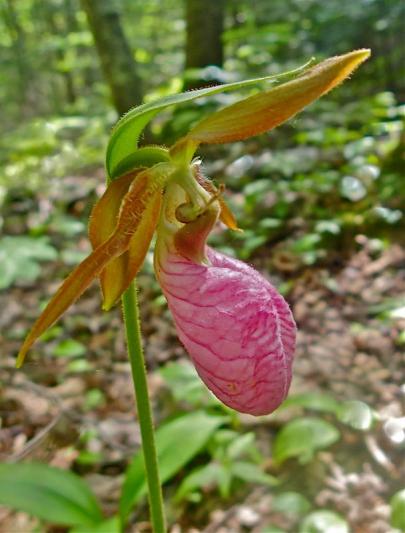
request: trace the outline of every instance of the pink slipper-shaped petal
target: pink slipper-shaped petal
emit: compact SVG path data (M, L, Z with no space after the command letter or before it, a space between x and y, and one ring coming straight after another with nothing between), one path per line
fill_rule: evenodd
M198 264L176 253L167 242L161 242L155 260L156 272L174 319L179 337L189 354L201 378L210 390L226 405L238 411L255 415L264 415L273 412L286 397L290 384L296 333L296 327L288 304L272 285L257 271L238 260L226 256L207 247L206 254L210 264Z

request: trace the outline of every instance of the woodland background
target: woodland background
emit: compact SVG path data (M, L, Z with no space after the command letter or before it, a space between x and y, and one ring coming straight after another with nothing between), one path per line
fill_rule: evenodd
M363 47L372 48L372 57L348 82L275 131L241 143L207 148L200 152L208 176L226 185L226 196L245 232L237 235L217 228L211 244L256 266L280 288L293 310L300 331L290 399L274 414L258 419L225 410L202 386L174 332L172 321L154 276L150 254L138 279L150 389L160 445L165 497L171 531L238 532L328 532L383 533L405 529L404 409L405 285L404 223L405 3L398 0L186 0L47 0L0 0L0 102L2 111L0 149L0 459L5 464L34 460L76 473L95 491L107 522L101 527L74 530L113 532L122 482L129 477L138 484L129 506L131 531L149 531L142 476L128 468L140 442L119 307L107 314L101 311L99 290L95 284L34 349L22 371L14 368L16 352L39 311L71 269L90 251L85 225L92 206L104 189L104 153L110 130L121 113L136 105L182 90L286 71L315 56L319 59ZM174 109L157 116L142 141L171 145L197 118L239 97L227 94ZM27 506L26 502L0 508L1 532L66 531L76 522L56 519ZM14 490L0 470L0 503ZM39 493L32 473L32 496Z

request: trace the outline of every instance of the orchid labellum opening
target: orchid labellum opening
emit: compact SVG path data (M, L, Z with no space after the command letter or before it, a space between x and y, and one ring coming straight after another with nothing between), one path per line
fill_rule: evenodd
M18 356L17 365L21 366L27 352L38 337L57 320L68 307L79 297L95 278L99 278L103 295L103 308L107 310L117 303L141 267L153 236L157 232L155 252L155 271L173 316L178 334L204 383L226 405L238 411L258 415L268 414L275 410L286 397L290 384L296 332L295 324L287 303L272 285L254 269L207 246L206 241L218 219L232 230L238 230L236 221L221 196L221 192L201 173L201 162L194 157L199 145L239 141L272 129L292 117L304 107L342 82L361 63L369 56L369 50L360 50L328 59L314 66L310 64L283 75L209 88L173 96L136 108L122 118L113 131L107 152L107 167L110 183L105 193L95 206L90 219L89 232L93 252L69 275L34 325L26 339ZM160 111L166 107L213 94L271 82L271 87L212 114L201 121L171 148L149 147L137 148L136 144L142 129Z

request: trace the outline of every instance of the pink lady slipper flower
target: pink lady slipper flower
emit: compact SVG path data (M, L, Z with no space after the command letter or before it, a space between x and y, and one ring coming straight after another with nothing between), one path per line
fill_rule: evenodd
M233 230L237 229L236 222L214 185L203 177L199 169L199 162L192 159L200 143L233 142L270 130L294 115L304 107L343 81L369 54L369 50L359 50L289 74L298 77L227 107L202 120L169 150L158 147L136 148L136 142L142 129L155 114L167 106L218 92L239 88L266 80L254 80L177 95L135 109L121 119L112 134L107 152L107 167L110 183L105 193L92 210L88 233L94 250L66 279L36 322L21 348L17 362L19 367L33 343L83 292L96 277L100 278L105 310L110 309L128 287L142 265L155 230L157 234L155 253L155 270L173 316L178 334L204 383L223 403L241 412L262 415L274 411L286 397L290 385L292 362L295 345L295 325L287 303L272 285L254 269L237 260L221 254L206 246L207 237L218 219Z
M190 356L201 378L210 390L226 405L238 411L258 415L267 414L275 410L286 397L290 385L292 361L295 345L295 324L288 306L284 299L262 275L242 262L219 253L205 245L206 237L216 222L220 212L220 205L196 182L196 190L191 202L184 202L184 192L176 185L168 191L162 213L155 253L155 271L175 322L178 335ZM194 176L199 171L194 164Z

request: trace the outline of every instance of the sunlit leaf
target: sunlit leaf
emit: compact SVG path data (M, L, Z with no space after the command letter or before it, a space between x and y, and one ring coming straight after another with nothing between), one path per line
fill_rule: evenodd
M341 188L340 186L342 196L352 201L352 202L356 202L364 198L367 194L367 190L362 181L356 177L350 176L343 176L341 183Z
M356 429L365 431L371 427L374 418L372 409L365 403L357 400L352 400L341 403L337 413L340 421Z
M299 459L302 464L310 461L317 450L327 448L338 440L340 436L339 431L330 423L318 418L305 417L293 420L285 425L276 436L273 449L273 457L276 462L281 463L289 458L295 457Z
M338 514L327 510L320 510L312 513L305 518L300 527L299 533L324 533L328 532L339 533L349 533L349 527L346 521Z

